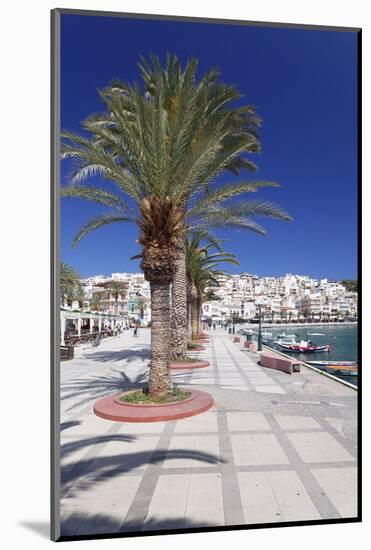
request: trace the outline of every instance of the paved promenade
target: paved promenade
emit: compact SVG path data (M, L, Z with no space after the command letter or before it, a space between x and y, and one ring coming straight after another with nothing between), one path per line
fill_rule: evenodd
M132 338L132 332L105 341L98 347L77 351L75 359L61 364L61 390L62 535L72 535L111 532L279 522L350 517L356 516L356 417L357 395L356 391L304 367L300 374L290 375L262 368L257 364L258 356L246 351L222 330L210 331L211 341L198 356L210 361L210 367L198 370L177 372L172 376L175 383L207 391L213 395L216 405L204 414L178 421L140 424L116 423L96 417L92 411L93 401L107 394L144 384L148 375L149 330L141 330L138 338Z

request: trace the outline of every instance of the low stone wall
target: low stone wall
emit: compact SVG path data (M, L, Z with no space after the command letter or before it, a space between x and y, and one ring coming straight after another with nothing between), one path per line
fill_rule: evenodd
M274 354L270 352L265 351L261 353L260 360L260 366L279 370L285 372L291 375L296 372L300 372L300 362L279 356Z
M254 353L258 352L257 351L258 345L256 341L252 340L250 341L245 341L244 343L244 347L250 351Z

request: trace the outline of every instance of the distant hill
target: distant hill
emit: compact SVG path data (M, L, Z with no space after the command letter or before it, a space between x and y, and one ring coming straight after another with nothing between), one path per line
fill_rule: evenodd
M349 280L345 279L347 280L342 280L341 283L348 291L357 292L358 290L358 281L356 280Z

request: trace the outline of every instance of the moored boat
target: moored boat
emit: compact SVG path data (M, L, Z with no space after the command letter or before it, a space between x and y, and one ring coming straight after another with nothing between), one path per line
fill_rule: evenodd
M275 343L282 349L294 353L306 353L331 352L332 348L331 344L320 345L318 346L309 340L301 340L300 342L296 342L295 338L289 337L284 338L286 339L279 340Z
M328 372L332 374L336 374L348 376L358 376L358 365L356 362L348 361L306 361L309 365L322 368Z

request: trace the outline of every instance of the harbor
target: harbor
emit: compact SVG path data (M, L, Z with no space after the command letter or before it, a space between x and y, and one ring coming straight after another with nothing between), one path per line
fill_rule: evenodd
M319 369L329 373L356 386L358 385L358 332L357 325L353 323L345 324L317 324L316 328L311 323L304 326L279 325L279 327L265 324L262 327L262 339L263 343L271 348L291 355L290 350L277 343L293 340L299 343L309 341L314 343L319 346L324 345L330 345L329 351L318 352L314 353L295 353L295 358L307 364L314 366ZM258 329L254 326L253 333L253 338L258 339ZM240 330L243 333L252 329L246 326Z

